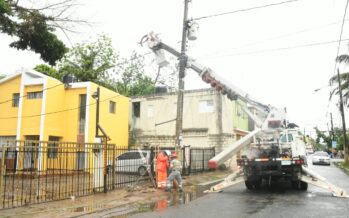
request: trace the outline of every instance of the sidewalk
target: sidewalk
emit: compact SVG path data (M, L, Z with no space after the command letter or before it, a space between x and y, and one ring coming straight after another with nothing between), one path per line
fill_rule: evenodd
M200 183L204 183L208 184L209 181L216 181L225 177L230 172L217 170L213 172L201 173L185 177L183 177L183 183L184 193L179 195L177 191L172 191L171 193L167 193L162 190L150 187L150 182L148 183L139 184L139 186L119 189L105 194L103 193L76 198L39 204L35 204L27 206L10 209L5 209L0 211L0 217L78 217L96 217L96 213L98 213L98 217L108 217L108 213L118 213L122 215L138 213L143 211L156 210L160 210L169 206L183 203L193 200L201 195L203 190L198 190L198 186Z

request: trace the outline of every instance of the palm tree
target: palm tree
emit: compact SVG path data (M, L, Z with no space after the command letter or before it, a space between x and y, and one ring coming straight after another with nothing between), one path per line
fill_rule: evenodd
M349 90L349 72L348 72L337 75L334 76L329 80L331 86L334 82L335 83L339 84L339 78L340 80L340 87L339 85L334 88L331 92L330 97L331 98L333 94L339 95L339 88L341 88L343 100L343 104L347 105L348 108ZM336 58L336 62L348 64L349 62L349 55L344 54L346 55L341 55ZM349 164L349 153L348 144L344 143L344 160L346 164ZM345 134L344 137L348 137Z
M339 76L341 81L341 85L343 100L344 104L348 106L346 107L349 107L349 72L344 72L346 73L341 73ZM341 55L336 58L336 62L340 63L344 63L348 64L349 62L349 55L343 54L345 55ZM330 78L329 83L331 86L335 84L338 84L338 78L337 74ZM339 86L334 86L334 87L330 94L330 99L332 98L334 94L337 95L339 95Z

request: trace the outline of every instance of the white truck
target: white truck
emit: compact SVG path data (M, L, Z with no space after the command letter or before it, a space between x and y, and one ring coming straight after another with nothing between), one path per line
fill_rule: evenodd
M184 58L187 60L186 67L191 69L198 73L204 82L208 83L219 92L226 95L231 100L235 100L240 99L248 105L242 108L255 123L255 129L251 132L222 151L207 163L210 168L215 169L229 160L240 151L240 157L236 160L241 169L229 175L220 183L212 187L209 191L220 191L224 188L244 181L247 189L254 189L260 187L263 182L270 184L274 181L282 178L290 181L295 188L303 190L307 189L309 183L326 189L332 192L334 196L343 197L347 196L344 190L330 183L324 178L307 167L305 145L297 129L293 129L287 128L287 124L285 118L286 114L286 110L265 105L253 99L245 92L221 78L216 74L210 68L202 66L193 59L189 57L181 57L181 53L161 41L158 36L152 32L143 37L141 41L141 46L145 43L155 53L158 64L165 64L163 49L178 58Z

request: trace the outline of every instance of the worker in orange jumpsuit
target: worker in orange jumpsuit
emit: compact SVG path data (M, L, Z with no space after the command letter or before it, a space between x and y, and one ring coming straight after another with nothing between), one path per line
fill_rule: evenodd
M162 151L157 155L156 164L156 169L157 183L157 187L160 188L165 188L166 186L167 177L167 173L169 166L169 155L172 153L168 150L164 150L166 151Z

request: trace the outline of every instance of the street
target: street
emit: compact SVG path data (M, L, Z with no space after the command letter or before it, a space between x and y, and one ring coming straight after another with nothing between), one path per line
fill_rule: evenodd
M307 192L298 191L292 189L290 184L280 182L272 188L264 187L260 190L252 191L247 191L243 183L227 188L221 193L213 193L209 194L183 205L169 208L165 210L146 213L140 213L131 217L221 217L219 218L228 217L349 217L349 198L340 198L332 197L331 193L310 184ZM349 176L344 173L333 165L329 166L313 166L311 164L308 166L323 176L333 183L349 192Z

